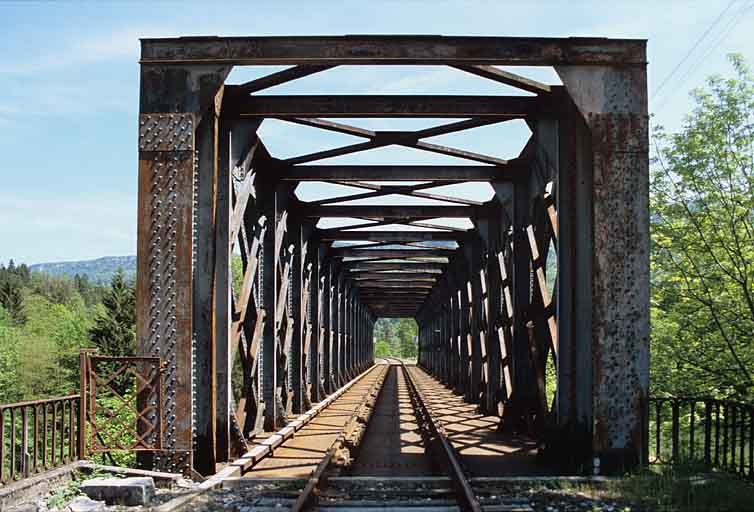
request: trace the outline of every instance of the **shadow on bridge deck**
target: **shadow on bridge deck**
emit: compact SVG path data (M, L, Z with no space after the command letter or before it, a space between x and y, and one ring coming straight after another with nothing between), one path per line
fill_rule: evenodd
M499 420L498 416L485 416L476 411L478 405L469 403L419 367L411 367L415 380L422 391L427 405L435 416L443 424L446 434L459 455L461 463L469 476L474 477L529 476L545 476L553 474L552 470L537 460L537 444L536 440L503 434L497 431Z

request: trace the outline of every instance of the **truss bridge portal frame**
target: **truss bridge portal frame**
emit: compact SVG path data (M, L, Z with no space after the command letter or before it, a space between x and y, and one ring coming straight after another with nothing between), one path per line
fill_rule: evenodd
M142 40L140 93L137 318L139 356L160 358L164 368L162 452L139 454L145 464L169 470L207 474L241 454L254 434L277 429L373 363L373 326L379 317L414 317L419 325L419 364L489 414L500 414L503 430L541 434L554 459L583 461L609 472L640 463L647 438L645 415L648 392L649 296L648 137L645 41L596 38L556 38L406 36L330 36L322 37L189 37ZM450 67L526 91L528 95L462 96L279 96L256 92L335 67L363 65L426 65ZM428 137L523 118L533 133L519 157L508 160L430 143ZM286 159L270 154L256 130L269 117L363 138L360 143ZM320 159L394 145L466 159L466 165L313 165ZM292 192L304 180L354 185L364 191L347 199L374 198L394 194L445 202L437 206L338 205L336 200L303 202ZM335 119L352 117L449 118L449 123L417 131L369 131ZM430 188L469 181L490 182L496 194L487 203L440 195ZM233 66L284 65L289 68L240 85L224 84ZM562 80L561 87L540 83L496 66L552 66ZM472 229L386 230L388 224L432 225L432 218L470 218ZM370 230L316 227L321 217L366 219ZM553 404L544 395L544 363L549 357L556 361L557 391ZM549 287L546 262L551 245L557 255L557 286ZM241 282L232 284L231 255L241 254Z

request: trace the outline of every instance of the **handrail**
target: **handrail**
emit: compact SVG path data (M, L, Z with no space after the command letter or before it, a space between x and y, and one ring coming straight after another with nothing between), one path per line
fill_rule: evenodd
M78 441L81 435L81 428L78 411L80 407L80 395L68 395L67 396L25 401L0 405L0 482L4 484L24 478L36 473L66 464L80 458Z
M686 462L702 464L708 469L716 468L735 473L745 478L754 479L754 405L725 399L721 400L707 397L650 397L648 401L647 414L648 441L644 461L649 464L675 464Z

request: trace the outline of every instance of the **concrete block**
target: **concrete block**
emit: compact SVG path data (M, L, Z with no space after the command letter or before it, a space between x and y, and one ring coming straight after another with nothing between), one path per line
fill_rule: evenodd
M69 503L65 510L68 512L97 512L105 510L105 503L102 501L95 501L86 496L78 496Z
M81 485L80 490L92 499L104 501L109 505L141 506L145 505L149 505L155 494L155 485L152 477L131 477L127 478L96 478L84 481Z

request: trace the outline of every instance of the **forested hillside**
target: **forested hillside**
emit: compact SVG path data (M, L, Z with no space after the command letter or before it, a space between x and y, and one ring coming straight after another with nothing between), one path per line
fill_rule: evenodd
M40 272L31 272L28 266L12 262L0 266L0 403L54 396L79 392L79 349L86 347L97 347L104 354L132 354L135 346L134 285L120 273L114 274L109 285L93 284L87 276L54 276Z
M29 267L32 272L43 272L55 276L67 276L72 278L77 275L82 276L86 276L92 283L101 284L109 284L111 279L118 271L122 271L127 280L134 280L136 271L136 256L110 256L89 260L45 263L30 265Z

